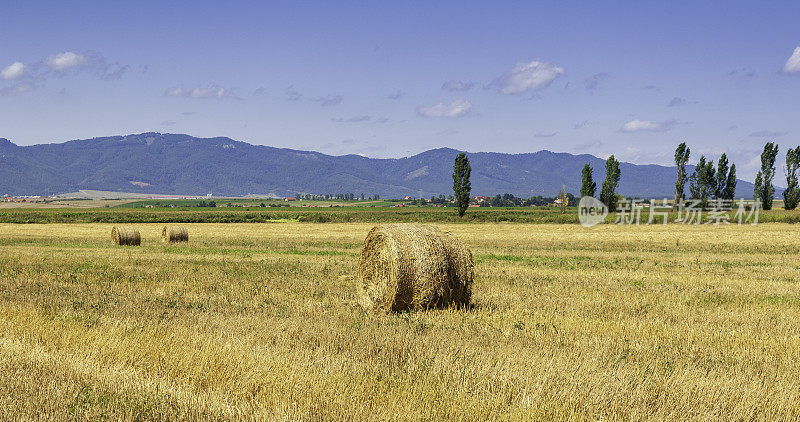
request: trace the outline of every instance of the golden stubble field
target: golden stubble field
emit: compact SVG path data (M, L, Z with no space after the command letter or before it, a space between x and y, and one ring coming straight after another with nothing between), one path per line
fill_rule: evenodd
M190 244L162 245L159 224L141 225L142 247L115 247L110 240L111 224L0 225L0 418L62 420L238 419L273 420L407 420L653 419L796 420L800 417L800 226L781 224L750 226L603 226L587 229L574 225L472 224L441 225L472 247L477 263L472 309L433 311L392 315L367 315L356 305L354 273L362 241L371 224L189 224Z

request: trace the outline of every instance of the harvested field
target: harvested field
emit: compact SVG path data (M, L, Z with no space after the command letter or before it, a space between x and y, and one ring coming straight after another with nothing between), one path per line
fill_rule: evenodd
M441 225L470 247L476 260L471 309L452 308L385 315L365 313L358 304L356 274L362 243L372 224L271 223L267 224L186 224L193 236L190 243L161 243L162 224L137 224L142 240L140 248L117 248L108 241L111 224L0 224L0 419L297 419L518 420L541 419L798 419L800 413L800 226L783 224L751 226L600 226L588 230L576 225L464 224Z

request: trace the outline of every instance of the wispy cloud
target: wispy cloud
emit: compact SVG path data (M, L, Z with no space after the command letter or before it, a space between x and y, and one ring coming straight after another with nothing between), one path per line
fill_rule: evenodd
M659 92L661 91L661 88L655 85L650 84L652 85L647 85L642 88L643 90Z
M598 148L604 146L603 142L602 142L598 140L593 140L595 141L591 141L575 145L575 150L582 152L589 149L594 148Z
M664 132L672 129L681 123L676 119L673 119L661 122L646 121L636 119L626 123L621 127L619 131L624 133L643 132L641 131L654 132Z
M173 126L177 123L175 121L171 120L164 120L166 121L162 121L161 124L163 126Z
M421 106L417 108L417 112L420 116L427 117L441 117L456 118L465 116L471 111L472 105L469 101L463 100L457 100L447 104L441 102L430 106Z
M22 93L34 90L36 88L35 85L28 83L17 83L17 84L7 87L0 89L0 95L6 96L19 94Z
M490 85L502 94L517 94L542 89L546 87L559 76L565 73L564 69L554 64L537 61L533 61L528 63L520 62L512 69L493 81Z
M293 102L297 102L301 100L303 98L303 94L298 91L292 86L286 89L287 101Z
M105 80L115 80L119 79L130 69L130 65L122 65L117 62L111 62L99 53L91 51L83 53L71 51L61 53L52 55L43 60L41 65L47 68L54 73L61 75L71 71L87 71L93 73L98 79Z
M463 81L448 81L443 84L441 88L443 90L454 92L460 92L467 91L473 88L474 83L470 81L465 82Z
M550 138L555 136L558 135L558 132L546 133L539 132L539 133L534 134L534 137L537 138Z
M343 123L349 123L362 122L369 121L371 120L371 116L367 115L360 115L358 116L354 116L346 119L344 118L338 118L330 119L334 122Z
M751 78L755 75L755 71L744 68L740 68L738 69L734 69L728 72L728 76L743 76L747 78Z
M0 70L0 79L4 80L15 81L14 85L3 88L0 92L4 95L16 94L33 90L44 84L47 79L54 77L63 77L69 74L79 73L83 72L92 74L99 80L114 80L119 79L130 69L130 65L122 65L117 62L111 62L98 52L83 52L67 51L61 53L53 54L37 62L26 64L20 61L16 61Z
M573 126L573 129L580 129L590 125L594 123L593 122L588 120L583 120L583 121L575 123Z
M790 57L785 64L782 70L785 73L800 73L800 46L798 46Z
M316 98L314 101L318 102L322 107L331 107L336 106L342 103L343 99L343 95L327 95L327 96Z
M677 107L689 104L695 104L698 102L694 101L690 101L685 98L681 97L674 97L668 102L667 106L670 107Z
M595 92L598 88L600 82L610 77L609 73L597 73L587 77L584 81L584 85L587 91L591 93Z
M220 86L212 82L204 87L198 87L191 89L184 89L181 85L170 88L165 91L164 95L171 97L179 97L193 99L213 99L217 100L230 99L241 99L234 94L232 90Z
M387 96L388 99L395 100L401 99L403 95L402 91L398 90L394 92Z
M763 131L759 131L751 133L747 136L761 138L771 138L783 136L789 133L784 131L785 132L771 131L765 130Z

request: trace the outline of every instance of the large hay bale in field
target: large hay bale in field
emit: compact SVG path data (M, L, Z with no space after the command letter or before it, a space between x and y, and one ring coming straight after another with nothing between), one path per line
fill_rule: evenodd
M366 237L358 268L359 290L359 302L364 308L387 312L469 305L474 274L472 252L453 236L432 226L416 224L389 224L374 227Z
M188 232L188 228L184 226L167 225L162 230L162 236L163 242L169 242L167 243L178 242L188 242L189 237Z
M141 237L139 231L133 227L127 226L114 226L112 230L111 235L113 242L117 245L124 245L139 246L141 243Z

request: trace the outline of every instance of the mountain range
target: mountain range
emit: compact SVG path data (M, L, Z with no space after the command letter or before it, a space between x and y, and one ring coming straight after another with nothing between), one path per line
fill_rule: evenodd
M394 198L407 196L422 197L452 193L452 165L458 150L446 148L432 149L410 157L395 159L369 158L357 155L330 156L322 153L248 144L223 137L201 138L180 134L143 133L28 146L20 146L0 137L0 195L49 195L85 190L99 190L153 194L198 195L242 196L252 194L291 196L301 193L322 194L352 193ZM472 195L490 195L509 193L522 197L556 195L563 183L568 192L577 194L580 189L582 167L587 163L593 166L598 195L604 175L605 160L588 154L574 155L543 150L535 153L513 154L486 152L468 153L472 168ZM652 198L670 198L674 195L675 167L621 163L621 180L617 192L629 197ZM752 197L753 183L738 180L737 197Z

